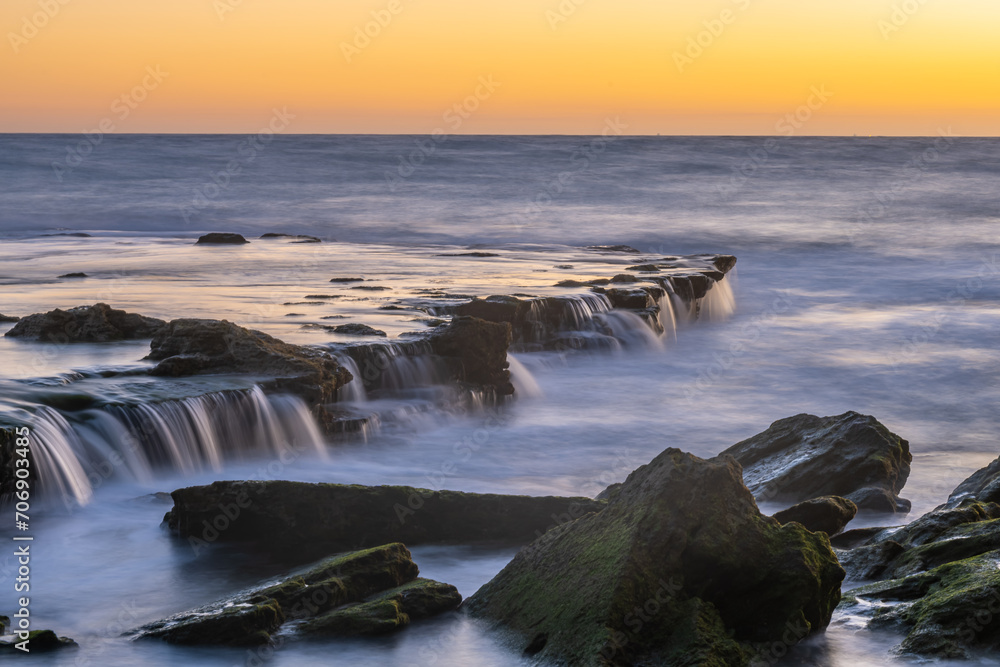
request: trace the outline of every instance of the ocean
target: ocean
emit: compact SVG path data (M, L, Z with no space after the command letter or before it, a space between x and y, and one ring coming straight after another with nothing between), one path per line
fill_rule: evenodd
M913 501L912 519L942 503L956 484L1000 454L1000 235L1000 140L953 137L922 138L605 137L216 136L142 135L0 135L0 314L20 315L99 302L151 316L224 318L300 344L348 344L358 339L321 328L331 322L362 322L385 332L387 341L431 326L438 304L488 294L568 294L557 280L610 275L642 259L719 252L739 257L706 318L678 322L660 338L621 320L611 349L588 352L516 352L511 358L518 398L499 409L446 402L412 381L427 370L401 367L398 391L375 397L356 391L344 399L360 413L379 415L357 434L328 445L314 432L301 404L254 395L225 410L256 410L311 448L298 459L275 466L266 439L238 448L222 442L219 457L183 457L184 442L162 445L177 456L159 466L133 461L110 473L63 478L62 494L36 520L33 603L36 627L51 627L83 644L80 653L52 656L45 664L160 665L327 665L332 654L351 664L515 665L529 662L473 620L447 616L378 641L283 642L265 657L237 649L192 649L126 642L119 635L136 626L210 601L275 573L266 564L231 551L200 559L158 527L170 504L151 494L220 479L273 478L530 494L594 495L670 446L708 457L792 414L870 413L912 444L913 470L902 496ZM254 378L207 378L179 381L101 377L99 370L144 367L145 342L57 346L0 338L0 418L46 411L46 425L81 451L109 446L118 428L78 403L148 405L176 398L190 414L216 410L191 398L208 391L250 389ZM895 639L859 630L851 618L836 618L825 635L800 647L788 664L843 665L883 664ZM511 550L423 547L412 550L423 575L452 583L467 597L503 567ZM240 232L252 242L240 247L196 247L193 240L205 232ZM356 274L388 290L354 293L328 280ZM322 244L258 239L268 232L319 236ZM596 253L585 246L627 243L641 254ZM474 454L453 466L455 444L476 441ZM2 592L0 611L14 608L14 593ZM476 250L496 257L459 256ZM77 271L86 279L58 278Z

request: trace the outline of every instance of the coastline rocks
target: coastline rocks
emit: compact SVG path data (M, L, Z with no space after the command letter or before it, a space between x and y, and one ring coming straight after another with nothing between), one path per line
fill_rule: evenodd
M85 273L81 272L77 272L73 273L64 274L57 277L60 279L67 279L86 278L89 276Z
M986 502L1000 502L1000 458L998 458L963 481L950 495L947 502L948 506L953 507L959 505L966 499L971 498Z
M363 282L365 278L342 277L333 278L328 282L335 283L340 283Z
M0 640L0 656L7 652L20 654L25 653L16 647L26 640L29 653L45 653L61 649L78 648L78 644L72 639L65 637L60 637L54 632L50 630L29 631L27 639L22 639L17 635L9 642Z
M0 323L15 323L17 322L22 318L14 316L11 316L0 313Z
M872 617L867 627L873 630L887 629L906 632L905 638L894 650L897 654L950 659L971 659L1000 650L1000 551L992 551L982 555L946 564L926 572L862 587L845 593L843 607L851 613Z
M356 323L349 323L347 324L323 327L334 333L349 335L360 336L371 336L386 337L387 333L364 324Z
M405 546L395 543L327 558L305 570L268 584L175 616L142 626L128 634L134 639L160 639L171 643L189 645L254 645L268 643L272 635L288 621L302 621L292 627L300 635L336 636L362 636L386 633L408 625L412 620L429 617L456 608L462 599L453 586L425 579L418 579L419 570Z
M603 503L586 498L512 496L439 491L401 486L367 486L271 481L263 482L231 481L173 491L174 508L164 517L169 529L196 546L219 540L244 543L267 549L272 547L298 557L369 547L390 542L402 542L412 546L422 544L489 543L526 544L552 526L604 508ZM217 530L213 524L220 516L220 507L237 507L239 516L228 519L226 531Z
M162 320L113 309L103 302L90 306L82 306L66 310L56 309L47 313L35 314L24 317L5 335L44 342L61 343L86 342L103 342L151 338L167 324Z
M794 522L781 527L776 520L761 515L749 490L743 485L739 463L727 456L706 461L675 449L669 449L628 477L604 510L558 526L519 552L503 571L465 602L464 609L509 631L520 649L543 660L580 665L680 664L689 665L746 665L753 659L757 645L771 647L773 642L796 642L826 626L840 597L839 587L844 575L824 534L810 532Z
M831 536L841 532L856 515L858 511L857 505L851 501L837 496L824 496L799 503L785 510L775 513L772 517L782 524L797 522L812 532L822 531Z
M233 233L210 233L200 237L195 245L237 245L248 244L249 242L246 238L239 234Z
M639 250L627 245L594 245L592 246L586 246L586 249L602 252L614 252L619 253L640 254Z
M982 502L969 498L957 507L941 507L902 527L884 529L852 549L839 556L851 579L863 580L904 577L951 562L976 556L1000 548L1000 504Z
M512 340L511 325L504 323L495 323L472 317L457 316L447 326L436 329L428 338L432 351L444 359L453 380L490 388L499 396L513 395L514 391L508 368L507 352Z
M247 329L224 320L178 319L170 322L157 332L151 343L151 351L147 359L161 362L149 372L154 375L175 377L200 374L243 373L276 376L280 379L270 384L273 388L296 393L312 404L328 403L335 400L337 390L352 379L351 374L337 363L335 359L322 351L286 343L261 332Z
M837 495L852 501L862 510L891 513L907 513L911 503L897 496L908 478L912 458L907 441L891 432L874 418L851 411L835 417L819 417L803 414L776 421L765 431L725 450L723 454L732 456L743 465L745 482L758 500L780 500L799 502L829 495Z

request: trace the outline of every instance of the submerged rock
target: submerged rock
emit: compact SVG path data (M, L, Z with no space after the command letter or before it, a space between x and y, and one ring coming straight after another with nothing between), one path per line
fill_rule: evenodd
M595 245L591 246L586 246L587 249L603 252L612 252L636 254L640 254L640 251L630 246L624 245Z
M775 513L772 517L782 524L788 523L793 521L801 524L809 530L814 532L821 531L831 536L841 532L856 515L858 511L857 505L851 501L837 496L824 496L799 503L785 510Z
M313 405L335 401L337 390L352 379L351 374L326 352L312 348L289 344L261 332L247 329L224 320L179 319L172 321L158 331L151 343L151 351L147 359L161 362L150 372L154 375L169 376L227 373L246 373L275 376L279 379L272 383L273 388L295 392Z
M173 491L174 508L164 517L170 529L193 543L220 541L244 542L265 550L272 548L302 557L396 542L410 544L485 543L526 544L553 526L605 507L603 503L586 498L536 497L437 491L401 486L366 486L275 481L257 482L235 480ZM223 532L213 528L221 507L238 507L238 515Z
M746 484L759 500L781 500L797 502L829 495L837 495L852 501L862 510L892 513L909 512L910 502L897 496L908 478L912 459L908 442L891 432L874 418L851 411L835 417L820 417L802 414L775 422L765 431L726 450L723 454L732 456L743 465Z
M463 257L486 258L500 257L500 254L488 252L477 251L473 252L448 254L439 254L434 256L443 257Z
M25 653L17 647L23 642L27 642L28 654L37 653L45 653L61 649L78 648L78 644L72 638L60 637L54 632L50 630L37 630L29 632L26 639L22 639L16 635L9 642L0 640L0 655L7 653L15 653L20 654Z
M373 336L386 337L387 333L364 324L356 323L349 323L347 324L325 327L329 330L335 333L359 336Z
M246 238L239 234L233 233L209 233L198 238L197 244L246 244L250 242Z
M895 649L895 653L949 659L969 659L996 653L1000 648L1000 551L992 551L975 557L951 562L922 573L861 587L845 594L843 609L853 614L870 617L868 628L875 630L887 629L906 632L906 637Z
M365 278L346 277L336 277L338 278L333 278L328 282L335 283L340 283L363 282Z
M760 513L749 490L743 485L739 463L727 456L706 461L670 448L648 464L633 472L608 502L607 508L552 529L526 548L463 605L472 615L490 620L511 632L520 649L543 660L581 665L671 664L682 665L747 665L754 656L756 644L797 641L827 626L840 596L839 586L844 575L824 534L811 533L795 522L784 526Z
M58 276L58 278L63 279L87 278L89 276L85 273L81 272L75 272L73 273L69 273Z
M90 306L82 306L66 310L56 309L46 313L29 315L23 318L5 335L44 342L62 343L85 342L104 342L151 338L167 324L162 320L113 309L103 302Z
M137 628L127 635L134 639L160 639L171 643L191 645L252 645L270 642L272 634L288 621L298 621L292 631L304 635L333 636L363 636L388 633L408 625L411 621L429 617L454 609L461 603L461 597L453 586L425 579L418 579L419 570L405 546L395 543L327 558L304 570L205 606Z

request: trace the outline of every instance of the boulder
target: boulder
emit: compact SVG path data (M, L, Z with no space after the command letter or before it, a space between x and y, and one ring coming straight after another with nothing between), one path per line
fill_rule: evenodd
M775 422L765 431L726 450L723 454L732 456L743 465L746 484L759 500L799 502L829 495L840 496L852 501L862 510L892 513L909 512L910 502L897 496L908 478L912 458L907 441L891 432L874 418L851 411L835 417L820 417L802 414Z
M799 523L812 532L822 531L831 536L841 532L856 515L858 511L857 505L851 501L837 496L824 496L799 503L785 510L776 513L772 516L782 524L794 521Z
M851 579L864 580L901 577L928 570L947 563L980 555L1000 548L1000 504L981 502L967 497L958 507L942 506L905 526L883 529L852 549L841 554L840 559Z
M12 654L16 653L20 654L25 653L16 647L23 641L27 641L27 648L30 653L46 653L60 649L73 648L78 648L78 644L72 639L65 637L60 637L54 632L50 630L38 630L29 632L26 640L17 637L9 641L0 641L0 656L5 653Z
M429 617L456 608L462 601L457 589L447 584L418 578L419 569L403 544L388 544L327 558L303 570L193 610L137 628L126 635L134 639L157 639L184 645L251 645L268 643L273 633L289 620L302 621L293 628L299 635L360 636L386 633L407 626L411 621Z
M102 302L91 306L82 306L66 310L56 309L46 313L29 315L21 319L6 335L45 342L62 343L85 342L103 342L151 338L167 323L161 320L114 309Z
M170 529L196 546L217 540L247 543L264 550L275 548L301 558L395 542L410 544L485 543L526 544L551 527L605 507L603 503L586 498L536 497L437 491L401 486L367 486L272 481L234 481L181 489L172 492L174 507L164 518ZM214 529L222 507L238 509L238 516L223 530Z
M891 630L905 632L905 639L894 649L897 654L948 659L970 659L1000 651L1000 551L992 551L978 556L945 564L925 572L854 589L845 594L842 608L845 613L870 618L868 627L873 630Z
M385 634L409 625L411 621L426 618L455 609L462 603L462 597L454 586L426 579L419 578L394 588L371 596L363 602L336 609L306 622L299 627L300 632L309 635L336 636L367 636Z
M967 498L971 498L986 502L1000 503L1000 457L986 467L981 469L962 482L949 496L947 504L953 507L958 505Z
M514 388L510 381L510 373L508 369L507 353L512 340L511 326L506 323L495 323L472 317L457 316L448 326L435 329L428 339L433 352L446 360L452 380L492 389L499 397L513 394Z
M279 377L270 387L298 394L313 405L335 401L337 389L353 379L351 374L326 352L312 348L289 344L261 332L247 329L224 320L178 319L170 322L158 331L151 343L151 351L147 359L161 362L149 372L154 375L175 377L201 374L246 373Z
M464 603L470 614L504 628L518 648L544 661L584 665L668 664L675 665L747 665L754 656L758 645L799 640L826 627L840 598L840 584L844 576L826 536L761 515L749 490L743 485L740 465L729 456L706 461L675 449L668 449L647 465L633 472L609 501L606 509L558 526L519 552L503 571Z
M209 233L198 238L197 244L203 244L223 245L221 244L236 245L246 244L250 242L240 234L232 233Z

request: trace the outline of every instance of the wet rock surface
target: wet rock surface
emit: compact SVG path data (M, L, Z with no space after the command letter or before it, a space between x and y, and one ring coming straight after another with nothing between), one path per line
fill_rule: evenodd
M301 556L364 548L393 541L410 545L472 543L526 544L553 526L605 507L603 503L586 498L536 497L438 491L402 486L367 486L271 481L267 482L235 481L181 489L173 491L174 508L164 517L169 529L197 545L199 540L247 543L263 550L275 549ZM220 507L235 508L236 518L227 520L227 528L221 531L214 526L220 515Z
M82 306L66 310L56 309L47 313L35 314L21 318L5 336L54 343L95 342L107 342L151 338L167 324L162 320L114 309L102 302L91 306Z
M150 372L154 375L173 376L225 373L245 373L278 377L269 387L295 393L314 405L334 402L338 389L352 379L350 373L326 352L313 348L289 344L258 331L249 330L224 320L181 319L172 321L162 328L153 339L148 359L161 362Z
M250 646L270 642L274 633L284 627L299 635L356 637L389 633L409 625L411 621L430 617L456 608L462 601L457 589L447 584L418 578L419 570L405 546L394 543L327 558L303 570L205 606L145 625L127 634L134 639L157 639L176 644Z
M814 532L821 531L831 536L841 532L856 515L859 509L852 501L836 496L825 496L797 504L785 510L775 513L772 517L782 524L788 523L793 521L801 524L809 530Z
M985 502L1000 502L1000 458L998 458L963 481L949 496L947 504L952 507L959 505L966 499L971 498Z
M740 465L729 456L705 461L671 448L630 475L604 509L553 529L521 551L501 573L469 599L462 608L508 631L517 648L542 660L581 665L681 664L690 665L749 665L761 643L803 638L827 626L840 596L839 586L844 575L824 534L810 532L794 522L784 526L759 512L750 491L743 485Z
M0 323L12 323L17 322L21 319L20 317L7 315L0 313Z
M767 430L735 445L722 453L732 456L743 465L746 484L758 499L798 502L829 495L837 495L852 501L862 510L891 513L909 512L910 503L898 496L908 477L912 459L908 442L890 431L873 417L852 412L834 417L819 417L803 414L774 422Z

